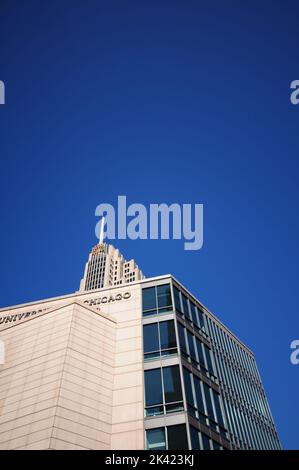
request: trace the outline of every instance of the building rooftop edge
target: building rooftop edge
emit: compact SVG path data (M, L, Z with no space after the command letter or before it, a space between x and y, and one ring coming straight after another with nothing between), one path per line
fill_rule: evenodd
M173 279L176 283L180 285L186 292L189 295L198 302L215 322L221 325L221 327L225 330L244 348L254 357L253 351L242 341L220 320L190 291L172 274L165 274L163 275L155 276L132 282L131 283L114 286L111 286L93 290L85 291L76 291L72 293L59 296L51 297L14 305L0 308L0 313L33 305L39 304L43 302L48 302L66 299L73 297L81 297L92 293L103 292L107 290L117 290L125 288L129 289L130 287L137 284L141 284L151 282L155 280L161 280L169 278Z
M72 293L41 299L36 300L10 306L2 307L0 308L0 312L6 311L29 306L38 304L42 302L49 301L56 301L62 299L66 299L70 297L76 296L80 296L89 295L92 293L102 292L106 290L128 288L133 285L139 284L147 281L151 281L154 279L161 279L170 277L175 278L170 274L165 275L155 276L150 278L146 278L142 280L139 280L125 284L115 286L103 287L103 288L86 291L80 291L78 290Z

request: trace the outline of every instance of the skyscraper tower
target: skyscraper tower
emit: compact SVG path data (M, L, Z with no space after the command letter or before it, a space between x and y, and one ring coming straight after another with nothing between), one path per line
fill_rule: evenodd
M113 245L107 244L100 241L100 243L94 246L90 254L85 267L84 276L80 283L80 292L103 288L113 286L123 285L144 279L144 275L133 259L127 261L117 248L116 250Z
M104 243L104 231L105 219L103 216L100 232L99 243L93 247L88 260L85 266L84 276L80 283L80 287L79 292L92 290L107 287L127 284L131 282L138 281L144 279L144 276L142 272L138 267L133 259L127 261L119 251L112 245Z

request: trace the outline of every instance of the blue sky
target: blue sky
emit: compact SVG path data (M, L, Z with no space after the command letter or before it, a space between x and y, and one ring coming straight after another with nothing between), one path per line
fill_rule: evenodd
M6 84L6 104L0 107L0 158L1 236L0 305L4 306L72 292L77 289L90 248L95 243L95 207L102 202L115 204L118 195L126 194L129 203L204 203L204 247L198 251L184 251L182 241L116 241L127 258L134 257L147 276L172 273L197 296L254 351L284 448L298 448L298 367L290 364L290 341L299 339L298 316L298 152L299 107L290 103L290 81L299 79L298 60L298 2L269 0L240 2L228 0L186 1L72 1L68 0L34 1L1 0L0 25L0 78Z

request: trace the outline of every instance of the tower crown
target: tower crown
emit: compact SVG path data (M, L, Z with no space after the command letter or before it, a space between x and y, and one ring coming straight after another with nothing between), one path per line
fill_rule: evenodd
M135 281L144 279L144 275L135 262L134 259L127 261L115 246L103 242L103 233L101 233L100 242L92 248L92 249L85 267L84 276L80 283L80 292L118 285L124 285Z

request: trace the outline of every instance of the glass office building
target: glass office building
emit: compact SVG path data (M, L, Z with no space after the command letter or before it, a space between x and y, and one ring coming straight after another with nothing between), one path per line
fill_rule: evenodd
M280 443L253 354L250 350L176 280L171 276L167 279L142 281L143 342L144 352L144 404L146 444L146 449L190 449L199 450L252 449L281 449Z

